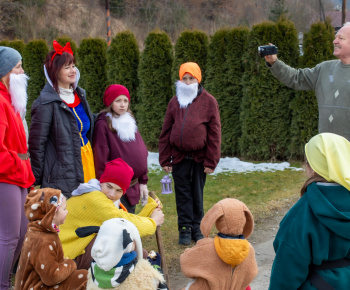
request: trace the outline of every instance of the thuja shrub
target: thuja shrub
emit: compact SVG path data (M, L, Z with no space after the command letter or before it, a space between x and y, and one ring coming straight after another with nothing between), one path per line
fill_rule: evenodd
M222 136L221 149L222 154L230 156L239 155L238 141L241 135L240 112L242 97L242 84L241 80L243 75L244 69L242 58L242 53L244 50L247 37L249 32L248 28L242 27L231 29L223 29L216 32L211 38L208 51L207 74L206 88L213 96L217 98L219 105L221 121Z
M317 100L314 91L297 91L294 99L291 103L292 114L291 135L292 133L291 144L291 153L293 158L300 159L304 159L304 146L308 141L309 139L318 133L318 111ZM303 54L300 60L300 68L312 68L322 61L334 59L333 51L334 30L329 20L325 22L318 22L311 25L309 32L304 34L303 45Z
M240 150L243 156L259 160L265 160L269 159L273 161L286 159L289 154L288 150L290 141L291 111L289 105L291 101L294 97L295 91L286 87L273 76L265 63L265 59L258 56L257 51L257 46L272 43L279 47L279 58L294 67L297 63L298 55L298 45L297 32L292 22L282 19L276 23L270 22L266 22L253 26L248 38L243 61L244 61L245 71L243 77L243 94L240 119L242 126L242 136L239 141Z
M107 52L107 56L108 80L108 84L120 84L124 86L129 90L131 97L131 108L134 114L136 112L136 106L138 102L137 98L138 76L138 68L140 59L140 55L139 48L135 35L130 31L126 31L118 33L112 40L111 44Z
M44 73L43 67L46 55L49 51L46 41L42 40L32 40L26 44L22 54L25 72L29 77L27 91L28 94L27 111L26 119L29 127L31 118L30 115L30 111L31 106L35 99L39 97L41 91L46 83L46 79Z
M103 102L103 94L107 84L107 44L105 40L97 38L89 38L87 39L83 39L80 43L78 50L79 67L81 75L80 86L86 90L87 99L90 106L92 112L97 113L104 107Z
M9 41L9 40L1 40L0 42L0 46L10 46L8 45Z
M140 63L138 72L139 78L139 83L138 94L139 102L137 108L138 126L145 142L150 150L156 149L158 146L159 135L160 135L167 105L172 96L172 85L171 76L173 57L173 51L171 41L168 35L164 31L155 30L148 35L145 41L145 48L141 55Z
M174 60L173 73L172 77L173 83L179 79L179 69L180 65L186 62L194 62L198 64L201 69L202 75L202 80L201 82L204 86L206 78L206 71L208 48L208 37L206 33L202 31L196 30L187 30L182 32L176 42L175 47L175 55ZM174 88L172 92L175 92Z
M13 41L8 40L4 40L0 41L0 46L5 46L13 48L17 50L22 56L23 59L23 54L25 46L25 42L23 40L19 40L17 39L15 40L11 40ZM24 69L24 63L22 58L22 66Z
M22 56L23 57L24 50L25 46L25 42L22 40L20 40L16 39L18 40L8 41L8 44L5 46L8 46L17 50ZM24 64L23 65L24 67Z

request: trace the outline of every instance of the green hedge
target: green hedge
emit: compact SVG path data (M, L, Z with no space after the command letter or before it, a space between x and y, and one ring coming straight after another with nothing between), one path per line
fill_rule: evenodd
M131 97L131 108L135 114L136 113L135 109L138 102L137 99L138 75L138 68L140 56L139 48L137 42L135 35L130 31L119 32L112 40L109 48L107 53L108 65L108 84L120 84L125 86L129 90Z
M205 85L206 73L207 60L208 46L208 37L205 32L197 30L189 30L181 33L175 44L175 54L172 79L174 84L179 78L179 69L181 65L186 62L194 62L198 64L201 69L202 77L201 85ZM173 93L175 93L175 88L173 85Z
M298 91L294 100L290 104L293 116L292 117L291 134L292 132L291 153L293 158L303 159L304 155L304 146L308 141L309 139L318 133L318 111L317 100L314 91ZM300 61L300 67L304 68L306 67L311 68L315 66L319 63L326 60L334 59L333 50L334 30L329 21L325 22L319 22L312 25L309 32L304 34L303 47L303 55Z
M129 90L132 97L132 109L136 114L139 128L145 142L150 150L157 149L160 134L167 105L174 92L174 81L178 79L178 71L181 64L188 61L197 62L201 68L205 87L219 102L222 128L222 154L228 156L238 156L259 160L284 160L290 158L303 159L303 146L313 135L317 134L318 110L314 92L297 91L287 88L271 74L263 59L257 56L257 47L271 42L277 45L279 52L279 58L292 67L312 67L325 60L332 59L334 32L329 22L313 24L309 32L304 35L303 56L299 57L297 33L293 24L282 17L278 22L266 22L256 25L251 30L241 27L218 30L208 41L208 36L202 31L184 31L177 40L174 51L168 35L164 32L157 30L150 33L145 40L145 48L140 57L137 42L132 32L126 31L116 35L109 49L104 39L83 39L78 49L70 37L63 36L56 39L62 46L69 40L78 62L81 75L80 86L87 91L87 98L93 112L99 112L103 107L102 96L107 85L113 83L124 84ZM30 108L32 103L39 95L46 82L43 71L44 59L49 50L47 43L43 40L33 40L26 45L20 40L11 41L3 40L0 44L13 47L22 53L25 72L30 76L28 87L28 107L27 120L30 124Z
M28 94L27 112L26 119L28 123L28 127L30 124L31 117L30 115L32 102L39 97L41 91L46 83L46 79L44 73L43 67L46 55L49 51L46 41L42 40L34 40L29 42L28 42L24 49L22 57L25 65L24 69L26 73L30 78L28 82L27 92Z
M141 56L139 68L139 86L138 93L139 103L137 108L138 126L145 142L150 150L158 148L158 142L168 102L172 96L172 85L171 76L173 57L172 45L169 36L163 31L156 30L150 33L145 40L145 48Z
M294 96L294 90L288 89L282 84L271 74L266 65L264 58L260 58L257 54L257 47L271 42L277 45L279 49L279 57L286 62L293 66L296 65L298 53L298 44L297 33L293 23L282 19L278 23L267 22L254 26L250 32L246 50L247 52L244 56L245 70L243 81L243 93L241 119L242 127L242 136L239 142L240 149L243 156L255 159L270 159L273 161L279 159L286 159L289 154L288 149L290 138L291 110L288 105Z
M107 85L107 57L106 53L107 49L107 44L105 40L97 38L90 38L88 39L83 39L80 43L78 50L79 68L81 75L80 86L86 90L87 98L88 102L93 113L97 113L104 108L103 99L103 94L105 89Z
M1 40L0 42L0 46L10 46L8 45L9 41L9 40Z
M4 41L0 41L0 46L5 46L10 47L16 49L21 55L23 59L23 54L25 46L25 44L23 40L15 40L11 41L7 40L2 40ZM24 62L22 58L22 66L24 69Z
M25 44L23 40L12 40L14 41L9 41L7 45L8 46L17 50L22 56L23 57L24 50L25 48Z
M207 75L206 88L218 101L220 110L222 134L221 147L222 154L230 156L239 155L238 141L241 135L240 111L242 96L242 84L241 80L244 72L242 57L245 47L247 37L249 32L248 28L242 27L231 29L224 29L217 31L211 39L208 52Z

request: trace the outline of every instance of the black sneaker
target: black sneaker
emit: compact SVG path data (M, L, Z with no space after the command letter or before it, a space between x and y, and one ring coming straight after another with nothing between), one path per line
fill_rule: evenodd
M179 228L179 244L185 245L189 245L191 242L191 229L192 228L183 226Z
M199 240L204 238L203 234L201 232L200 228L193 228L191 233L192 239L193 241L197 242Z

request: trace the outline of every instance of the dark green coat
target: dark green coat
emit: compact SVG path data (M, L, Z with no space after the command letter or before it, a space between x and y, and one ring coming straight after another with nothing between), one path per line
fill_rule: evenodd
M320 265L324 261L328 261L340 259L346 257L350 259L350 192L345 188L337 184L313 183L308 186L307 191L299 201L293 206L280 223L280 228L273 244L276 254L272 269L269 290L308 289L315 289L307 279L310 264ZM320 271L319 274L332 286L336 289L350 289L350 265L349 267Z

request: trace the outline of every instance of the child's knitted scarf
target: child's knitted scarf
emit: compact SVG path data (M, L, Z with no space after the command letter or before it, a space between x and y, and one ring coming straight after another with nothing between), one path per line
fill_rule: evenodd
M132 252L124 254L122 258L118 264L114 267L108 271L105 271L98 266L94 260L92 261L91 266L91 276L94 283L100 288L105 289L117 287L119 285L125 280L134 269L137 262L137 254L134 250Z

